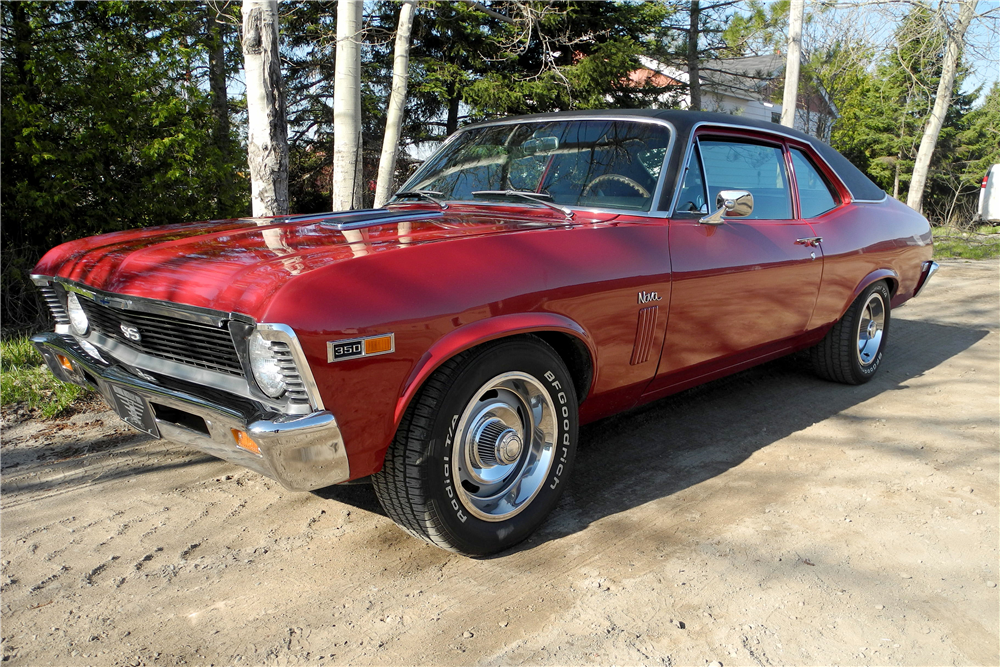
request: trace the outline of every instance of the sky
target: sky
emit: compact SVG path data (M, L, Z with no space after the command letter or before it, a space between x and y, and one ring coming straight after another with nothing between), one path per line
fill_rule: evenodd
M969 36L972 47L966 57L971 73L964 83L962 93L974 91L978 86L982 86L981 99L989 90L992 85L1000 80L1000 0L980 0L977 9L979 14L990 13L987 17L976 21L970 27Z

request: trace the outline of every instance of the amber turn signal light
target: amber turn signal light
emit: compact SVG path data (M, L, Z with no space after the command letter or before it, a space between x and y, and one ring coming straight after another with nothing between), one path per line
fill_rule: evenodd
M259 447L255 441L245 432L235 429L231 429L231 431L238 447L258 455L261 455Z
M365 350L365 355L377 354L391 351L393 343L391 334L377 337L369 338L364 340Z
M57 357L62 367L71 372L74 372L74 369L69 359L62 355L57 355Z

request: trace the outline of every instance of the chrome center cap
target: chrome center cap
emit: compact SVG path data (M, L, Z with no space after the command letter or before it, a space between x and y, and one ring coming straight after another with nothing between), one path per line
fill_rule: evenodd
M499 462L504 465L508 465L518 460L522 450L522 443L521 439L512 429L508 429L501 438L496 447L496 457Z
M867 334L870 339L875 336L877 332L877 324L873 319L869 324L867 328Z
M517 461L523 449L522 439L514 429L506 425L501 419L495 417L485 420L475 433L477 463L484 467L490 467L500 465L509 465Z

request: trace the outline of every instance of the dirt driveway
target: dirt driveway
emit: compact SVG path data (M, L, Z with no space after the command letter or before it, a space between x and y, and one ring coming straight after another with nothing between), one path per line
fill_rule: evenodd
M998 664L998 511L1000 263L946 262L925 295L893 314L889 357L875 381L859 388L820 382L794 360L783 360L583 429L577 471L560 507L533 540L498 558L474 560L447 554L408 537L383 515L368 486L337 487L315 494L287 492L263 477L175 445L132 436L110 413L79 414L66 422L4 422L2 453L2 660L11 665L560 664L730 665L825 664Z

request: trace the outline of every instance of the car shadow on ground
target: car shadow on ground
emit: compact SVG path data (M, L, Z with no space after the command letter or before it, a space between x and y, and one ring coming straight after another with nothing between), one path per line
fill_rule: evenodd
M583 530L593 522L683 491L741 464L754 453L794 433L829 418L885 392L906 389L909 381L969 348L989 334L988 330L896 319L892 323L890 348L879 374L868 384L851 386L823 381L813 374L804 355L783 358L686 391L581 428L578 453L572 477L563 499L544 525L530 540L499 555L507 555ZM371 485L334 486L314 492L317 496L383 515Z

